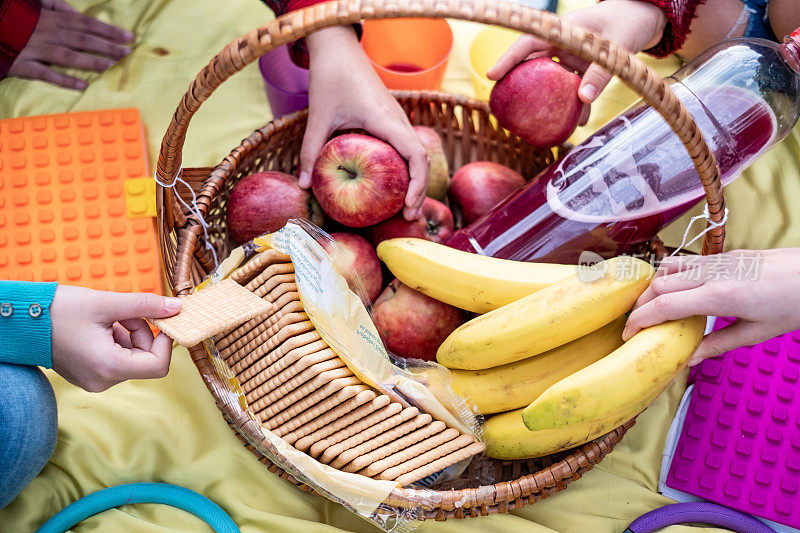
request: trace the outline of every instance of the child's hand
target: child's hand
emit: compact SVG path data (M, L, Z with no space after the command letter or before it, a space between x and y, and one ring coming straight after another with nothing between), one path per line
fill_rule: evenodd
M90 392L100 392L129 379L162 378L168 373L173 341L161 332L155 339L148 324L142 317L161 318L172 316L180 310L181 302L178 298L168 298L152 294L127 294L97 291L76 287L60 285L57 289L51 307L53 369L70 382Z
M300 187L310 188L313 166L322 148L335 130L350 128L361 128L391 144L409 164L410 182L405 201L404 216L408 221L418 218L427 187L429 166L427 153L403 110L387 90L364 54L352 27L336 27L319 31L306 38L310 59L310 92L309 118L300 156Z
M667 21L666 14L659 8L639 0L607 0L601 3L567 13L563 17L567 22L584 28L621 46L631 52L636 53L656 45L660 40ZM528 35L519 38L487 73L487 77L494 80L499 80L516 65L530 56L541 56L558 57L562 64L582 75L582 79L579 89L579 98L586 104L591 104L605 87L611 78L610 74L596 64L590 64L582 59L554 48L549 43Z
M41 80L63 87L83 91L87 86L86 81L62 74L52 69L51 65L70 67L99 72L106 70L129 53L131 49L126 45L133 40L133 35L129 32L117 27L109 25L90 17L85 17L62 0L42 0L39 20L27 44L17 57L8 72L9 76Z
M650 287L642 294L628 320L622 337L626 340L642 329L660 323L696 315L731 316L740 318L736 323L706 336L688 364L693 365L708 357L714 357L741 346L756 344L800 327L800 248L758 251L739 250L711 256L686 256L669 258L662 263Z

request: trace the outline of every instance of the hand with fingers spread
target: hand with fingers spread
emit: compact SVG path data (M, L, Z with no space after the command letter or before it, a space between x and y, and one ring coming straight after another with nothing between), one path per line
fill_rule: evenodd
M716 255L672 257L663 261L651 285L640 297L628 319L623 335L625 341L642 329L667 321L696 315L731 316L739 319L736 323L707 335L698 348L689 364L693 365L709 357L714 357L741 346L752 345L800 328L800 248L758 251L738 250Z
M122 29L82 15L62 0L42 0L39 19L24 49L19 53L8 71L9 76L41 80L66 88L85 91L87 84L85 80L59 73L52 66L71 67L90 71L103 72L130 53L129 45L135 37L129 32Z
M351 128L362 129L392 145L408 163L410 179L403 212L405 219L410 220L418 219L427 188L429 164L427 153L404 112L382 83L364 54L352 27L336 27L319 31L306 38L310 59L309 119L300 154L300 186L308 189L311 185L311 173L320 151L334 131Z
M52 321L52 357L53 369L70 382L90 392L100 392L129 379L162 378L168 373L173 341L163 333L154 337L148 323L141 317L164 318L176 314L181 308L181 300L150 294L127 294L97 291L77 287L60 285L57 289L50 309Z
M579 26L613 42L634 53L647 49L658 43L667 22L667 15L659 8L640 0L607 0L601 3L567 13L561 18L574 25ZM578 92L581 101L585 104L591 104L610 81L611 75L596 64L590 64L581 58L552 47L549 43L529 35L524 35L516 41L487 73L487 77L494 80L499 80L516 65L527 58L540 56L557 57L563 65L579 73L583 77ZM585 123L588 115L584 114L581 119L581 124Z

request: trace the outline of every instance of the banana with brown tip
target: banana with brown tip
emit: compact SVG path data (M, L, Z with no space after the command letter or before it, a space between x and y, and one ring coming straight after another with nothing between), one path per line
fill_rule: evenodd
M488 419L483 426L483 439L486 445L485 454L492 458L509 460L539 457L576 447L608 433L639 414L661 394L662 389L654 390L639 402L603 419L591 420L576 424L565 424L556 428L532 431L525 426L522 415L524 408L495 415Z
M668 322L643 329L609 355L552 385L527 407L522 412L525 425L532 431L563 428L564 426L581 424L614 416L633 405L638 405L655 391L662 391L685 366L702 339L706 323L705 317L696 316Z

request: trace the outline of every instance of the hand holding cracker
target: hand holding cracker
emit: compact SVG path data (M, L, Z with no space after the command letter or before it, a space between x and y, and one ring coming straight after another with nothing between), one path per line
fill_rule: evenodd
M231 277L183 298L181 313L166 319L158 317L152 323L180 344L187 347L194 346L211 337L230 330L254 318L268 313L273 310L273 305L239 284Z
M143 317L168 317L181 310L181 301L177 298L168 298L152 294L122 294L61 285L57 289L50 310L52 321L52 353L53 369L70 382L90 392L100 392L129 379L162 378L168 373L172 349L172 339L162 333L155 337Z

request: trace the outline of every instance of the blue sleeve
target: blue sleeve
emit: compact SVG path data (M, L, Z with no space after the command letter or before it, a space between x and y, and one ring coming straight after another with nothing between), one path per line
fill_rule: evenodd
M52 367L51 338L52 330L50 308L58 283L38 283L11 281L0 281L0 354L0 362L41 366L47 368Z

